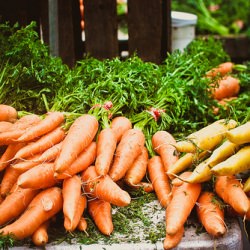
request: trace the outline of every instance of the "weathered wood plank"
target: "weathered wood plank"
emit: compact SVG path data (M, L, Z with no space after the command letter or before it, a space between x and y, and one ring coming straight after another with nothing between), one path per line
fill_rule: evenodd
M129 38L128 42L129 54L135 53L145 61L149 61L157 63L161 63L165 56L166 56L166 52L170 50L170 21L169 15L170 11L170 1L164 0L128 0L128 32Z
M90 55L99 59L112 58L118 56L118 50L117 27L116 2L116 0L84 0L84 7L85 29L85 45L86 53L90 54Z

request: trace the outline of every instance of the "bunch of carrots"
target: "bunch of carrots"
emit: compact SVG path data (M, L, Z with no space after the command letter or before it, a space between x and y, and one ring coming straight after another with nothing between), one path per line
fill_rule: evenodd
M220 198L240 216L250 220L250 201L248 195L250 188L250 180L240 182L236 175L250 169L249 157L248 159L250 136L249 122L239 126L236 121L224 119L215 122L189 135L184 140L177 140L168 131L158 131L150 137L152 148L149 148L144 131L133 125L127 117L121 115L110 119L109 123L104 126L95 113L80 114L75 117L69 126L66 121L68 114L56 111L47 113L41 116L34 114L26 114L20 117L13 107L1 104L0 109L0 143L2 150L0 161L1 182L0 187L0 235L10 235L19 240L30 237L36 246L43 246L48 243L48 229L51 222L59 212L63 213L65 231L71 232L77 230L86 231L88 226L84 216L85 212L89 213L100 232L107 236L111 235L114 229L111 213L112 205L121 207L128 206L131 202L130 193L121 185L121 181L132 188L140 188L147 192L155 192L157 199L166 213L166 236L163 243L164 249L170 249L178 245L182 238L185 230L184 226L192 210L196 209L199 220L210 235L218 238L226 233L226 227L223 208L216 200ZM203 183L213 181L214 176L213 190L205 190ZM239 201L241 196L243 205Z

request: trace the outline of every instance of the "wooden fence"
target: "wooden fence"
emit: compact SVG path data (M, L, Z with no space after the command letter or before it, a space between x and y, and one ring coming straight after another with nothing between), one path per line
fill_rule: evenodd
M118 39L118 27L117 4L116 0L84 0L84 20L85 24L84 33L84 39L82 39L81 16L79 5L79 0L8 0L10 1L0 0L0 22L9 21L12 25L16 22L23 26L29 24L32 20L37 22L37 30L45 43L49 45L52 55L60 56L64 62L72 67L78 59L82 58L84 54L88 54L99 59L110 58L120 56L122 51L128 51L128 55L135 53L144 60L159 63L164 59L171 46L171 22L170 11L171 1L167 0L127 0L128 12L127 16L128 34L129 39L125 40Z

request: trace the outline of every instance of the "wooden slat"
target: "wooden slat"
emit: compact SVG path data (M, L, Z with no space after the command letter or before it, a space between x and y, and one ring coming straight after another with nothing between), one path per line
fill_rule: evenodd
M84 0L84 7L85 29L85 45L86 53L90 54L90 55L99 59L112 58L118 56L118 50L117 27L116 2L116 0Z
M166 0L128 0L128 30L129 34L128 46L130 55L135 53L145 61L150 61L156 63L161 63L165 56L166 56L166 52L170 50L170 45L169 41L171 36L170 25L171 18L169 18L170 12L170 1Z

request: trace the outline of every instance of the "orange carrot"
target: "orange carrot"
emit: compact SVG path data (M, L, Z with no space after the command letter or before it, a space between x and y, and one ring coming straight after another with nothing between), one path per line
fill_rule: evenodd
M37 165L23 173L18 177L17 183L19 187L26 188L39 189L51 187L55 185L58 182L56 178L55 180L54 173L54 163L42 163L38 165Z
M172 197L171 192L171 188L168 176L167 175L164 170L164 168L162 160L160 156L156 155L149 159L148 164L148 169L149 177L152 183L155 192L157 196L158 200L163 207L167 207Z
M18 141L16 141L21 135L25 133L26 129L30 128L29 127L34 125L40 122L41 120L39 116L37 115L31 114L33 115L27 115L22 117L14 123L10 130L6 131L7 132L0 133L0 145L7 145L12 143L16 143Z
M0 205L0 215L1 213L0 220L0 225L2 225L8 222L17 218L25 210L31 201L39 191L40 190L24 189L20 187L19 187L15 184L12 188L10 192L3 201Z
M65 171L60 174L55 172L54 175L56 179L64 179L70 177L83 171L88 167L95 161L96 157L96 142L94 141L90 143L90 145L81 152L76 159Z
M65 136L65 131L60 127L55 128L55 129L40 137L39 139L32 142L29 142L26 146L21 149L15 154L14 159L19 159L26 158L45 151L63 140Z
M176 142L175 138L169 133L166 131L157 131L152 137L152 144L154 149L156 153L160 155L164 166L165 172L167 172L170 166L171 166L178 160L178 156L176 152L175 147L173 146Z
M67 134L63 142L62 148L60 153L58 157L55 162L55 172L61 173L67 169L76 159L81 152L88 147L93 140L98 130L98 121L94 115L84 114L76 119L73 123L69 129Z
M212 93L213 98L217 100L221 100L225 98L228 98L237 96L240 90L240 83L239 79L236 78L231 76L225 76L225 77L219 80L218 82L214 83L211 85Z
M114 161L110 169L109 174L111 178L115 181L117 181L124 177L129 168L131 167L135 160L141 153L145 143L145 137L143 133L140 129L133 128L125 132L125 133L122 137L120 142L117 147L114 158Z
M225 62L220 64L216 67L207 72L206 75L208 77L223 76L227 74L232 72L233 70L234 64L232 62L228 61L229 62Z
M37 246L45 246L48 242L49 238L48 233L48 228L50 224L50 219L43 223L36 229L32 235L32 242Z
M78 205L81 195L81 186L82 188L81 178L77 175L75 175L71 177L63 180L62 192L63 196L63 210L64 218L67 219L68 223L68 228L72 228L72 224L74 220L74 218L78 209Z
M16 143L14 144L9 144L0 159L0 171L1 171L7 167L11 162L12 161L15 154L25 146L25 143Z
M226 229L224 219L224 211L220 205L218 200L216 200L215 194L212 192L205 191L200 194L200 196L197 202L196 210L198 218L204 227L208 234L209 234L214 237L219 237L225 234L226 233Z
M87 200L86 196L82 195L84 196L80 196L80 198L78 200L78 204L76 212L74 216L73 221L72 221L67 217L64 218L64 227L67 231L72 232L76 229L79 224L82 217L84 211L87 205Z
M45 117L44 119L43 119L38 123L34 125L27 130L26 129L25 133L18 138L17 141L22 142L32 141L33 140L37 138L50 132L59 126L64 122L64 114L61 112L49 112Z
M154 188L151 182L146 182L142 181L134 185L132 185L130 186L137 189L140 188L145 192L149 193L154 191Z
M10 122L4 121L0 121L0 133L7 132L5 131L11 130L11 129L14 124Z
M249 203L248 198L246 194L243 190L243 187L239 180L237 180L235 176L216 176L215 187L215 191L220 198L227 204L231 206L237 213L243 216L246 214L249 209Z
M1 183L1 186L0 193L2 197L6 197L14 185L17 181L18 177L20 176L20 172L11 167L11 165L10 165L5 168Z
M110 236L113 231L113 226L111 210L111 204L108 202L103 200L95 199L93 200L89 200L88 203L88 211L93 220L100 232L104 234L105 235Z
M184 182L181 186L176 186L172 191L172 198L169 204L166 209L166 230L167 234L172 235L176 234L184 225L187 219L195 205L196 202L200 194L201 190L201 185L200 183L192 184Z
M184 234L184 226L182 226L179 231L175 234L174 235L170 235L166 233L166 234L163 244L164 250L167 250L175 248L181 241Z
M98 176L95 169L95 166L90 166L83 172L81 176L83 183L84 191L87 195L107 201L114 205L119 206L126 206L131 203L131 198L129 194L118 186L108 175L104 176Z
M13 234L15 238L20 240L30 236L37 230L40 225L51 218L56 214L62 209L63 201L61 189L58 187L52 187L42 191L35 196L25 211L17 220L10 224L0 229L0 233L4 235Z
M79 224L78 222L77 229L80 231L84 231L85 233L88 225L87 223L87 220L82 216L80 219Z
M111 164L112 163L114 154L116 149L117 143L116 135L111 128L108 127L101 130L98 136L97 143L97 154L95 164L96 170L99 176L100 175L106 175L109 171Z
M146 147L143 147L142 150L141 154L137 157L133 164L128 170L125 175L124 180L128 185L133 186L141 182L143 178L146 174L148 161L149 156L148 155L148 151Z
M123 116L117 116L119 117L115 117L112 121L110 127L115 133L116 135L117 141L118 143L121 139L121 138L126 131L130 129L132 129L132 125L131 121L127 118Z
M8 105L2 104L0 104L0 121L2 121L15 122L17 119L18 115L17 110L13 107Z

